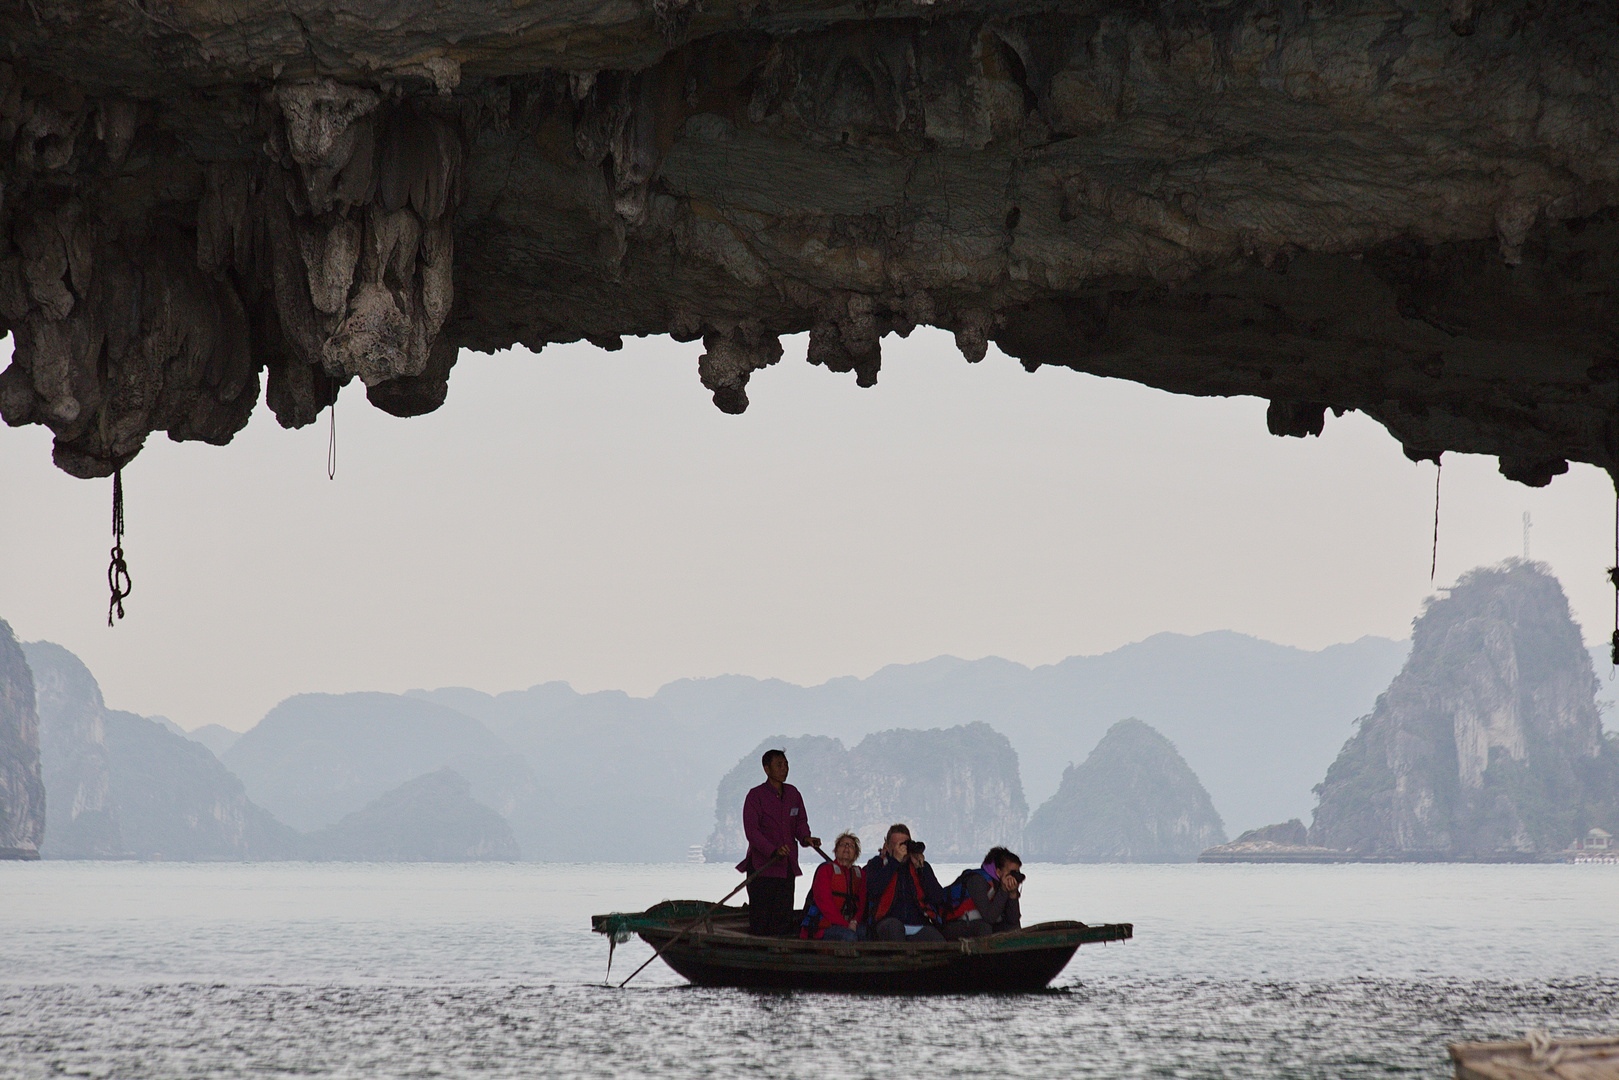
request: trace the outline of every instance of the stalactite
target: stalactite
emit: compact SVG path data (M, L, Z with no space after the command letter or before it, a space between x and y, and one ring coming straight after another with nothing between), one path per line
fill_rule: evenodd
M749 403L746 387L752 373L780 361L783 349L777 336L764 331L756 324L742 323L730 327L708 331L703 337L705 351L699 358L699 376L703 386L712 392L714 404L724 413L739 414L747 409Z
M970 363L994 346L1030 370L1055 365L1189 394L1263 396L1281 434L1318 431L1325 407L1366 411L1408 447L1493 453L1511 478L1544 484L1574 460L1619 470L1612 396L1619 227L1619 32L1598 8L1517 0L1424 0L1392 24L1373 0L1274 11L1264 5L1059 8L971 1L916 9L769 8L675 2L602 8L587 29L557 5L446 9L421 18L308 20L255 0L225 10L191 4L172 26L148 19L138 40L57 0L0 8L11 55L0 63L0 331L15 335L13 362L0 376L0 417L51 427L64 468L104 476L136 452L150 431L223 443L247 418L260 385L281 424L308 425L355 378L378 406L404 416L441 403L457 349L589 340L610 348L631 334L705 340L698 373L723 410L743 409L750 375L779 357L779 335L809 332L809 360L874 384L884 335L941 326Z

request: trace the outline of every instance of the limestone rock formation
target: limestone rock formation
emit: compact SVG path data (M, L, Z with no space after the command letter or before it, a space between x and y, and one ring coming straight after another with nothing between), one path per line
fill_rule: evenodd
M701 840L711 825L713 790L735 748L715 713L675 715L660 702L613 691L580 694L564 683L554 682L492 696L462 687L410 693L480 720L499 741L519 755L533 773L534 793L507 815L526 859L563 862L580 861L666 862L685 858L693 842Z
M38 688L42 774L48 812L42 854L48 858L156 858L191 861L287 858L297 851L297 834L247 798L242 784L206 747L170 730L165 720L107 709L95 678L75 654L51 642L31 642L22 646Z
M304 838L303 846L308 857L321 860L358 861L454 862L516 860L521 852L510 827L501 815L473 799L469 782L451 769L441 769L406 782L329 826Z
M232 744L221 760L244 782L249 796L291 826L306 831L330 825L409 780L440 768L451 768L473 784L474 797L505 815L519 808L533 793L535 777L519 756L478 721L431 702L385 693L299 694L278 704L253 728Z
M1308 830L1299 818L1284 822L1246 831L1234 841L1207 849L1199 854L1198 862L1223 863L1241 862L1254 863L1313 863L1354 861L1357 857L1345 852L1311 845L1308 840Z
M37 859L46 824L46 795L41 773L38 722L33 681L26 659L8 623L0 619L0 859Z
M859 7L821 1L424 5L397 0L250 0L227 6L143 0L30 0L0 9L10 59L0 64L0 328L16 335L14 362L0 377L0 417L52 428L57 463L77 476L105 475L132 458L149 432L224 443L242 426L262 389L283 425L307 425L356 376L377 406L404 416L440 405L459 350L664 333L702 345L695 374L727 413L747 407L751 378L781 358L780 334L808 331L810 361L870 386L880 375L881 338L925 324L950 329L968 362L995 343L1029 367L1060 365L1191 394L1264 396L1276 435L1319 434L1328 410L1362 409L1386 425L1415 459L1454 450L1495 454L1509 478L1542 485L1574 459L1619 470L1619 360L1614 349L1619 225L1619 30L1605 5L1421 0L1396 8L1370 0L1139 4L1113 0L875 0Z
M43 780L48 797L46 830L40 853L46 858L82 858L117 857L126 853L111 793L111 763L105 740L105 707L98 683L79 658L58 644L43 641L24 643L22 647L32 672L38 709L40 757Z
M1241 834L1233 843L1270 843L1294 846L1306 845L1308 841L1308 831L1300 819L1295 818L1286 822L1249 830Z
M110 709L104 717L105 742L110 766L110 792L124 849L136 858L193 861L283 859L293 857L299 849L299 835L247 798L243 785L205 746L168 731L154 720Z
M1224 826L1205 789L1171 743L1146 723L1128 718L1113 725L1081 765L1068 767L1056 794L1037 809L1027 825L1024 856L1032 860L1063 862L1125 862L1190 861L1206 848L1225 842Z
M1316 791L1320 799L1309 836L1314 844L1366 853L1427 853L1439 858L1558 851L1596 825L1619 831L1619 742L1604 737L1595 698L1598 682L1560 586L1542 564L1514 561L1465 573L1445 597L1430 599L1414 625L1412 652L1405 666L1347 743Z
M883 731L869 735L850 751L839 740L818 736L768 740L746 756L721 780L715 802L715 829L704 848L708 861L739 860L746 847L740 815L746 791L764 780L759 756L771 746L785 750L792 768L789 780L802 792L813 829L827 842L846 828L858 834L868 855L880 847L889 824L904 822L926 845L930 860L972 861L996 844L1018 845L1027 813L1015 752L1004 737L982 722L947 729Z

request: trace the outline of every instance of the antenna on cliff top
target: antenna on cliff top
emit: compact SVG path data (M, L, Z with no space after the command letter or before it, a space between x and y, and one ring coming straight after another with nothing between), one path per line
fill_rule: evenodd
M1530 532L1532 525L1530 512L1524 511L1522 515L1523 543L1523 560L1526 562L1530 561Z

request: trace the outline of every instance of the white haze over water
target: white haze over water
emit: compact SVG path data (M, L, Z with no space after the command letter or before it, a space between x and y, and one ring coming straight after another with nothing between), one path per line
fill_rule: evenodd
M695 377L699 344L633 339L614 355L583 345L460 357L444 409L401 421L368 406L357 383L338 402L338 479L326 479L327 422L284 432L263 408L228 448L173 443L156 434L125 474L133 594L120 627L105 628L110 482L73 480L50 465L48 430L0 428L0 612L23 640L56 640L86 660L113 707L243 730L291 693L465 685L496 692L555 679L646 695L667 680L735 672L808 684L944 654L1039 663L1107 651L1157 632L1231 629L1310 649L1371 634L1403 639L1429 588L1434 466L1410 464L1382 428L1358 413L1328 420L1322 439L1277 439L1266 432L1263 400L1186 398L1054 368L1030 374L999 353L967 366L943 332L886 339L880 385L868 391L803 361L804 339L789 339L783 363L753 376L749 413L730 418L715 411ZM1612 614L1613 490L1605 474L1583 465L1538 491L1504 481L1491 458L1447 456L1438 574L1442 585L1470 567L1521 553L1521 512L1534 514L1533 552L1560 576L1590 642L1604 641Z
M1619 929L1612 918L1619 868L1602 866L1264 866L1142 865L1032 866L1025 920L1133 921L1138 937L1127 945L1083 946L1050 994L980 998L903 999L692 990L658 961L624 991L602 989L607 944L587 929L591 913L642 907L663 898L718 898L738 877L725 866L522 865L114 864L6 864L0 874L0 1074L8 1077L387 1076L861 1077L892 1074L898 1060L917 1076L960 1077L1004 1059L1017 1077L1306 1077L1447 1076L1446 1040L1514 1036L1538 1026L1566 1035L1611 1031L1619 1008ZM613 971L622 979L650 953L637 941L618 948Z

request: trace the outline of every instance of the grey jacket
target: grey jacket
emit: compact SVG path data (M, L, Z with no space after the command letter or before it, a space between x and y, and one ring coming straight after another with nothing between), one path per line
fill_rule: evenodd
M989 922L996 932L1018 929L1021 924L1020 904L1018 898L1009 894L1003 889L991 886L980 873L973 872L966 875L964 885L967 895L972 899L977 912L981 918Z

